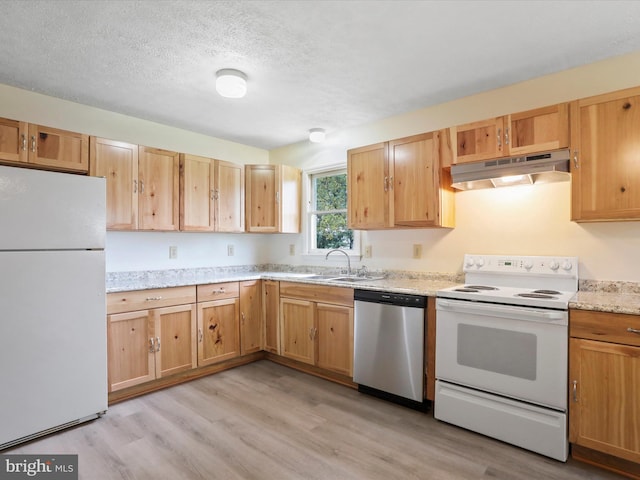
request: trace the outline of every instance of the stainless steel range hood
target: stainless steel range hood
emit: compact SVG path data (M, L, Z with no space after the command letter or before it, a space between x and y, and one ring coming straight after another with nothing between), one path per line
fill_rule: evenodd
M480 162L451 165L452 187L461 190L466 190L506 186L566 181L570 179L569 167L570 153L568 149L526 156L506 158Z

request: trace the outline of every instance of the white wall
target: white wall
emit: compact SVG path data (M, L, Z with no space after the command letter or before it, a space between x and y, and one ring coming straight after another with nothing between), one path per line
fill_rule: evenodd
M640 282L640 222L614 222L579 224L570 221L570 182L555 184L462 192L456 193L456 229L424 229L363 232L363 245L372 245L373 257L361 261L370 268L436 272L460 272L462 265L462 258L465 253L540 255L575 255L580 257L580 278ZM371 124L329 133L326 144L320 145L303 142L270 151L270 162L296 165L304 169L346 160L347 149L443 128L469 122L640 85L640 51L633 54L566 71L383 120ZM309 259L299 255L294 257L288 256L288 245L274 241L272 247L272 262L309 263ZM423 257L419 260L411 259L412 247L415 243L423 244ZM296 243L297 251L302 251L303 239L299 236L286 242ZM313 263L326 265L322 257Z

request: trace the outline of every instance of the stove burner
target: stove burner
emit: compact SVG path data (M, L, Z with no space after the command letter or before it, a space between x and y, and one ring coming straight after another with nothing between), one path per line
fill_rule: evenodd
M490 286L478 285L465 285L464 289L465 288L468 288L478 290L498 290L498 288Z
M531 298L544 299L553 299L557 298L550 295L537 293L519 293L521 294L516 294L516 296L521 297Z
M454 291L463 292L472 292L476 293L480 291L479 290L471 288L465 287L461 288L455 288Z
M550 295L556 295L561 293L559 291L551 290L547 290L541 289L543 290L535 290L531 293Z

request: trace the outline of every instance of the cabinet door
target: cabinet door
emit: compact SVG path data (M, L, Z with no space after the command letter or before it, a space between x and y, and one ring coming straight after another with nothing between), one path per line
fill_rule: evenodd
M455 127L451 129L455 139L455 163L461 163L494 159L508 155L508 149L504 139L504 117L499 117Z
M301 221L301 170L291 166L285 165L279 165L280 174L279 195L276 191L276 207L278 211L279 219L279 232L284 233L299 233Z
M89 139L88 135L33 124L29 124L29 163L55 169L88 173L89 168Z
M28 160L28 142L27 138L28 132L27 127L27 123L4 118L0 118L0 160L5 161L19 163L26 163Z
M280 298L280 304L281 326L282 344L281 342L282 355L299 361L311 364L315 364L315 340L316 334L314 317L315 303L303 300L299 300L287 298Z
M381 143L348 151L348 220L349 228L356 229L381 229L393 226L393 196L390 190L393 183L393 173L388 160L388 143Z
M104 139L96 137L90 137L90 175L106 178L107 212L107 230L136 230L138 213L138 145Z
M244 232L245 228L245 223L244 212L245 208L244 179L244 166L217 160L215 163L215 186L214 191L215 205L214 209L215 225L215 230L219 232Z
M276 207L277 202L276 195L280 181L279 175L279 171L276 165L247 165L245 173L246 175L246 228L248 232L271 233L279 231L279 216Z
M640 141L640 87L572 102L571 108L571 141L574 158L572 165L572 219L578 221L619 220L637 220L640 216L640 157L637 152Z
M279 282L271 280L263 280L263 304L264 326L265 333L264 336L264 350L277 354L281 354L280 353L279 306L280 301L279 294Z
M196 309L195 304L154 309L152 313L155 332L155 371L158 378L194 368L197 366L196 342Z
M240 356L239 319L239 298L223 300L199 303L198 308L198 366L203 366Z
M153 323L148 310L108 315L108 380L110 392L147 382L155 378L154 353L155 349Z
M353 376L353 308L319 303L316 307L318 348L317 366L323 368L335 371L348 376Z
M519 113L508 115L504 141L509 144L509 154L515 156L569 147L569 124L568 103L560 104Z
M640 347L636 347L595 341L570 338L570 421L570 442L634 462L640 462L640 419L638 412L640 401Z
M262 350L262 309L261 296L262 298L261 283L258 279L254 281L246 281L240 283L240 331L241 355L244 355Z
M394 225L399 226L417 227L422 226L433 226L438 223L439 195L438 174L438 138L432 133L414 136L389 142L389 151L390 161L393 165L393 179L389 186L393 192L393 210Z
M139 229L146 230L162 230L166 231L179 230L179 153L140 146L139 151Z
M213 211L214 199L214 163L213 159L184 154L180 154L180 230L187 231L214 231L214 215Z

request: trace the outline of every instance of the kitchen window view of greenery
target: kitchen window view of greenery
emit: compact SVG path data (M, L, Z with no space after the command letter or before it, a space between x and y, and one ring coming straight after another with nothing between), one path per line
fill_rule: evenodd
M347 227L347 174L345 169L314 173L309 176L309 183L308 238L309 253L315 253L320 254L334 248L342 249L351 254L359 254L359 242L357 233Z

